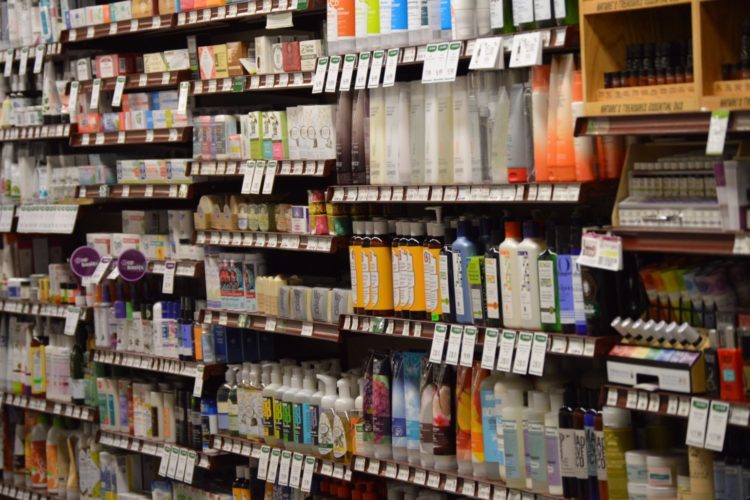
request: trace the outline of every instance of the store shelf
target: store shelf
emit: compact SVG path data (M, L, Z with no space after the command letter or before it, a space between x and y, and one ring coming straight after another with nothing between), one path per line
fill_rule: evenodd
M144 90L157 89L167 87L175 87L182 81L188 79L191 73L188 69L183 71L172 71L156 73L147 73L126 75L126 81L124 87L125 90L140 89ZM100 92L107 91L109 92L114 91L117 79L117 77L101 78L100 88ZM83 93L87 94L91 92L93 85L93 80L88 80L79 82L79 93Z
M718 255L750 255L750 233L698 228L674 228L666 227L662 228L642 227L606 227L594 229L594 231L616 235L622 239L623 251L685 254Z
M276 176L289 177L328 177L335 169L335 160L280 160L278 164ZM246 160L193 160L191 163L190 175L196 175L216 177L242 176L245 172Z
M149 184L143 185L127 184L105 185L79 186L76 197L79 199L143 199L158 198L187 199L192 198L193 192L193 185L182 183L180 184Z
M343 237L272 232L211 230L198 230L196 234L196 244L244 248L265 248L295 251L334 253L348 245L348 239Z
M359 315L341 315L340 320L341 330L347 332L365 334L390 335L396 338L419 338L432 341L436 325L445 324L449 332L455 327L462 328L473 325L464 325L388 317L382 317ZM619 342L619 336L613 335L594 337L571 334L553 333L529 331L536 335L541 334L547 337L547 354L589 358L601 358L607 355L612 346ZM483 345L487 327L478 327L476 346ZM518 339L518 334L529 330L518 331L505 328L496 328L501 332L512 332Z
M71 145L76 147L95 146L103 146L125 144L173 143L184 143L190 141L192 136L192 127L178 127L180 128L137 130L114 132L84 133L82 134L76 133L71 136L70 141Z
M108 349L96 348L94 352L94 361L98 363L144 370L166 374L197 378L200 373L199 366L203 366L203 377L206 378L215 375L220 375L224 373L226 367L222 364L214 364L204 365L198 362L177 360L143 353L125 352Z
M692 113L677 113L646 115L595 117L582 117L577 119L575 129L577 136L633 135L645 136L658 135L675 135L679 136L688 135L704 135L708 134L710 124L711 112L696 112ZM727 129L728 133L745 133L750 131L750 110L731 111Z
M175 276L188 277L194 278L203 276L204 266L204 261L184 260L172 260L176 263ZM150 260L148 266L148 272L155 274L164 274L166 270L166 264L169 260Z
M581 0L580 7L581 14L614 13L640 9L665 7L674 5L685 4L691 4L694 0Z
M66 318L68 311L75 312L76 309L79 315L80 321L87 321L91 319L92 313L92 308L80 307L71 305L53 304L34 301L8 299L0 301L0 309L2 312L55 318Z
M62 31L60 38L63 43L70 43L110 37L127 34L148 32L158 30L168 30L174 26L176 17L172 14L166 14L127 20L76 28Z
M459 494L463 497L476 498L486 500L493 498L518 498L526 498L528 494L533 498L534 494L529 490L521 490L509 488L502 482L479 479L469 476L412 465L406 462L391 460L383 460L356 455L353 459L353 467L354 471L380 477L399 481L453 494ZM552 496L544 495L544 498L559 498Z
M42 125L19 127L13 127L0 130L0 141L18 141L41 140L69 140L71 127L69 124L58 124L56 125Z
M197 454L195 466L210 470L212 459L216 454L207 453L153 439L134 437L124 433L106 430L102 430L99 434L98 441L99 444L123 449L157 457L161 457L163 448L167 445L180 451L191 452Z
M47 493L46 488L42 489L28 488L24 486L17 486L8 482L2 481L4 482L0 482L0 497L7 498L14 498L20 500L56 499L62 499L63 497Z
M97 409L92 407L77 405L72 403L60 402L38 397L31 396L15 395L5 393L3 400L6 405L12 406L45 413L59 415L78 420L93 422L97 422Z
M14 61L20 61L22 58L22 53L25 48L27 51L27 56L30 61L36 59L36 52L39 46L44 46L44 59L62 54L62 44L58 42L56 43L43 44L14 48Z
M239 76L220 79L202 80L193 81L191 87L193 95L207 95L227 93L237 93L276 90L311 89L313 73L308 72L289 73L243 76Z
M285 335L299 336L335 342L340 340L338 325L333 323L328 323L313 321L305 321L258 314L213 310L201 310L202 322L237 328L249 329Z
M494 185L489 184L475 185L455 185L385 186L362 185L358 186L332 186L327 193L328 202L347 203L529 203L579 203L593 195L599 196L613 191L614 183L606 182L589 182L587 183L541 183Z
M288 2L283 0L258 0L245 2L178 13L176 17L176 26L181 27L188 27L205 26L211 23L219 23L228 22L234 19L245 21L253 19L261 19L270 14L276 14L287 13L298 14L319 12L324 13L324 9L318 9L298 10Z
M601 400L604 404L631 410L675 417L688 418L692 399L697 398L705 399L710 402L723 400L700 394L688 395L664 391L650 391L624 386L610 384L602 386ZM730 404L730 410L728 424L748 429L750 416L750 403L745 402L723 401Z

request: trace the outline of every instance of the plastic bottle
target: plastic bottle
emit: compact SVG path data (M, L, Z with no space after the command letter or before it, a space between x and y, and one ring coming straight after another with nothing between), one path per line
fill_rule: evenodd
M392 458L391 407L391 378L390 361L387 356L375 353L373 357L372 368L372 392L374 456L379 459L388 459Z
M76 452L75 447L76 443L82 439L80 432L78 436L69 436L65 441L68 464L68 473L67 482L65 487L66 491L65 492L66 500L78 500L80 496L78 468L76 460Z
M353 221L352 225L353 229L353 235L350 241L349 251L350 267L350 277L352 289L352 295L353 309L356 314L364 314L364 309L363 304L364 300L363 296L362 271L362 243L364 228L364 221Z
M500 257L500 288L502 303L502 316L504 326L508 328L521 328L521 273L518 264L518 248L521 241L521 224L516 221L505 221L505 240L499 245Z
M496 399L494 390L496 383L502 380L503 376L500 372L492 372L492 374L481 383L480 388L481 406L485 461L484 464L485 471L484 475L474 473L479 477L486 477L491 480L500 480L500 474L499 452L498 447L497 416L500 410Z
M252 363L249 365L248 382L246 388L249 394L249 398L250 416L248 424L247 433L248 437L259 439L263 439L263 426L262 422L263 412L263 404L262 393L263 385L260 366Z
M502 325L499 272L500 252L499 246L502 239L502 234L500 230L493 229L490 234L490 245L486 252L484 260L484 293L487 313L486 314L486 325L492 327L498 327Z
M421 222L411 222L409 225L409 232L410 236L406 243L408 255L407 272L408 279L406 288L408 293L407 307L409 312L408 317L412 319L424 320L426 316L425 311L424 250L423 242L425 235L425 223Z
M302 382L302 388L296 392L292 399L293 405L294 424L295 426L294 433L300 435L300 441L297 446L298 451L305 453L313 453L313 435L311 431L311 420L310 415L312 399L316 389L314 369L310 368L304 371L304 376Z
M315 391L311 397L308 414L310 422L309 424L314 455L318 453L318 432L320 413L320 406L322 399L325 394L325 387L324 383L316 378L316 375L319 370L319 366L316 366L312 375L312 379L317 382Z
M474 361L472 368L471 412L471 441L472 463L472 476L480 478L485 478L486 474L484 438L483 415L484 411L482 405L482 385L489 376L491 371L481 368L481 361Z
M456 383L455 388L456 402L455 406L456 434L456 457L458 465L458 472L461 474L471 474L473 469L471 453L471 412L472 400L471 396L472 374L472 367L458 366L456 370Z
M506 475L505 464L506 466L504 433L502 409L507 406L506 398L508 390L513 389L524 391L530 390L533 387L531 383L515 374L510 373L503 376L495 383L494 390L494 394L496 405L496 427L498 446L498 457L500 478L505 481Z
M524 398L522 390L517 388L509 388L504 398L502 411L506 475L505 482L509 488L526 488L526 469L524 461L525 455L522 422L524 409L523 402Z
M237 383L237 379L240 369L240 365L235 366L231 366L228 368L234 371L233 379L230 388L228 400L228 427L230 435L237 436L239 435L239 409L237 395L238 384Z
M370 242L370 261L369 265L370 279L370 309L376 316L392 316L394 312L393 297L392 264L391 258L390 239L388 235L387 220L376 220L373 225L373 232Z
M455 296L453 284L453 258L452 243L456 238L456 229L448 224L445 228L445 243L439 254L438 270L439 274L439 287L441 310L441 321L450 323L455 321Z
M229 394L235 382L235 370L230 367L228 367L225 373L225 383L220 386L217 392L216 398L218 415L218 428L220 433L228 434L229 430Z
M295 403L298 393L302 388L302 378L303 376L301 367L293 367L290 382L290 388L285 392L283 397L284 415L289 415L289 439L286 448L297 452L303 440L302 431L303 421L301 411L301 405L297 404L296 407L300 413L295 412Z
M542 329L546 332L561 332L560 315L560 301L558 293L559 288L558 277L558 255L556 251L556 228L552 223L548 223L545 227L545 232L547 248L540 254L537 261L538 275L538 282L540 302L540 317Z
M432 428L434 465L437 470L447 471L456 470L456 447L455 430L456 416L453 369L450 365L442 364L436 367L435 382L435 396L432 401Z
M354 400L354 410L350 415L350 424L352 428L353 442L353 452L358 455L362 455L364 446L364 430L363 407L364 377L360 377L357 381L359 392L358 396Z
M291 440L291 402L287 405L285 398L287 391L291 390L291 381L293 366L282 364L282 382L274 395L274 420L279 424L281 431L280 440L280 444L284 446L288 446ZM278 422L276 419L277 412L279 416Z
M30 435L30 461L31 467L30 469L31 487L35 489L47 489L47 470L46 445L47 435L49 431L47 416L41 413L37 418L37 423L32 429Z
M401 351L392 352L391 359L392 385L391 397L392 396L391 408L392 426L391 424L393 460L405 461L407 457L406 405L404 387L404 363Z
M425 315L427 319L434 321L440 321L442 312L439 281L440 277L440 252L444 244L444 237L445 233L441 215L442 207L426 207L426 210L435 210L436 221L427 223L427 238L423 241L424 255Z
M350 381L346 378L342 378L337 381L338 395L334 405L333 430L333 436L334 442L332 455L335 462L349 463L351 459L352 449L349 413L355 409L354 400L350 394Z
M631 416L630 411L615 407L604 406L602 410L605 453L607 468L608 494L610 498L622 498L627 496L627 471L625 461L625 452L634 448L634 438L631 423Z
M547 462L547 469L548 491L550 495L557 496L563 496L563 485L560 467L559 430L559 411L563 404L563 395L564 389L559 388L557 389L552 389L549 394L550 400L550 411L545 414L544 419L544 427L546 442L545 454Z
M435 461L433 453L433 402L436 398L436 386L434 380L434 375L435 365L424 358L423 362L421 379L420 398L420 460L421 466L429 468L434 466Z
M250 389L249 385L250 371L250 363L243 363L238 375L237 386L238 425L238 435L242 437L249 437L250 420L252 411L250 405Z
M392 282L393 294L394 317L403 317L403 302L404 298L401 296L402 290L401 282L402 278L400 269L401 261L401 250L399 248L403 241L403 221L396 221L396 225L395 233L391 241Z
M61 476L67 478L67 460L61 460L61 455L67 451L65 445L66 433L62 417L56 416L53 419L53 425L49 430L46 437L46 485L48 493L55 494L59 493L61 487L65 490L66 482L60 483Z
M517 248L517 258L516 262L520 275L520 327L536 330L541 330L541 320L539 304L539 287L537 262L539 255L545 248L545 243L540 238L539 227L535 221L525 221L523 225L523 239Z
M576 163L573 132L571 104L572 100L572 75L574 67L574 59L571 53L553 58L550 73L550 88L548 124L548 166L551 180L557 182L576 181Z
M280 424L277 429L275 414L274 396L282 381L281 377L280 366L276 363L262 365L263 369L269 368L271 373L270 377L271 383L267 385L262 391L263 405L263 421L264 441L268 444L273 446L277 445L281 434Z
M333 426L334 420L334 409L337 398L337 393L336 386L337 382L335 378L329 375L316 374L317 379L323 382L325 389L325 395L321 398L318 428L318 452L321 458L330 460L333 456L334 444Z
M525 432L526 472L526 487L540 493L547 494L549 489L548 484L545 425L545 417L549 410L549 397L546 393L539 391L528 391L529 407L524 412Z
M452 254L453 282L456 315L455 313L455 318L458 323L470 324L473 322L472 315L471 296L469 284L468 272L469 262L470 258L477 255L476 245L469 238L471 227L471 221L462 216L457 223L457 237L451 246Z

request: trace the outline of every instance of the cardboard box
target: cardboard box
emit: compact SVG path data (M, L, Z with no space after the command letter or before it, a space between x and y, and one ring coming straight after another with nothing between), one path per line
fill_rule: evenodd
M131 5L132 17L135 18L150 17L158 14L158 5L157 0L132 0Z
M122 75L126 75L134 72L135 64L135 57L131 54L108 54L106 55L99 55L95 57L95 64L96 74L98 78L110 78Z
M226 43L227 61L227 71L229 76L241 76L243 73L243 69L240 60L247 56L247 46L245 42L240 41Z
M147 53L143 55L143 67L144 73L162 73L170 70L169 69L168 65L163 53L161 52L157 52L153 53Z
M288 73L301 71L300 48L300 42L296 41L285 42L280 45L282 45L283 71Z

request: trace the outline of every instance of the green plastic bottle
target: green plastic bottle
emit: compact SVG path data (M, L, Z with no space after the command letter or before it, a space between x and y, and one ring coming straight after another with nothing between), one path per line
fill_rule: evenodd
M560 319L560 304L558 290L558 255L556 251L556 233L554 224L547 224L545 231L545 236L547 247L539 256L537 262L540 299L541 320L542 328L545 332L561 332L562 330Z

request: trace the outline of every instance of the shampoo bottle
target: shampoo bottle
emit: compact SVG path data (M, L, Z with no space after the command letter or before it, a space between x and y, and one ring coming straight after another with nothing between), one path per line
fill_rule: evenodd
M482 395L482 386L484 382L490 375L489 370L483 369L480 361L474 361L472 368L471 397L471 438L472 476L480 478L486 477L483 418Z
M435 469L445 471L451 471L456 469L456 436L455 431L456 424L455 420L456 410L455 405L453 368L449 365L442 364L436 367L435 380L435 395L432 401L432 438Z
M472 375L472 367L458 366L457 370L455 394L456 394L456 403L455 407L456 411L456 455L458 466L458 472L461 474L471 474L473 470L472 460L471 439L471 415L472 399L471 395Z
M457 226L457 237L452 246L453 289L455 300L455 317L457 322L467 324L471 324L473 321L472 317L471 294L469 283L468 270L470 258L477 255L477 250L475 245L469 238L471 226L471 221L463 217L459 219Z
M524 412L523 416L525 424L526 480L526 487L540 493L548 494L548 484L545 425L545 417L549 410L549 397L546 393L538 391L528 391L529 407Z
M316 377L323 382L325 389L325 395L322 397L320 407L320 414L318 426L318 452L321 458L329 460L333 458L334 440L333 426L334 424L334 409L337 398L336 386L337 382L333 376L317 374Z
M500 474L499 452L498 447L497 417L500 411L494 391L495 384L501 380L503 376L498 372L492 372L492 374L482 381L480 388L481 408L484 448L484 466L485 470L484 474L475 472L474 476L481 477L486 477L491 480L500 480Z
M436 387L434 379L435 373L435 365L423 357L421 375L420 400L420 466L429 468L434 466L435 461L433 453L433 401L437 399Z
M441 207L427 207L427 210L434 210L436 215L436 222L427 222L427 238L423 241L424 255L423 261L424 265L425 309L425 314L426 318L435 322L440 321L442 312L439 280L440 282L440 269L439 265L440 257L440 252L444 244L444 227L441 218Z
M338 462L349 463L351 459L352 448L351 437L351 431L349 413L355 409L354 400L350 394L350 381L346 378L342 378L337 381L338 391L339 395L334 405L333 428L333 459Z
M523 225L523 232L524 238L517 248L518 255L516 264L520 273L520 308L521 316L520 327L540 331L541 327L538 270L537 262L540 254L545 248L545 243L540 237L539 227L535 221L526 221Z
M559 428L559 411L563 404L563 393L564 389L559 388L551 391L549 395L550 399L550 411L545 414L544 421L544 428L546 445L545 454L547 462L547 469L548 491L550 495L557 496L563 496L563 484L560 467Z
M268 366L271 371L270 384L266 385L262 392L263 404L263 425L264 441L268 444L273 446L277 445L281 432L280 426L276 428L274 397L276 390L280 387L281 381L281 377L280 366L276 363L262 365L264 369Z
M550 222L545 225L545 232L547 247L539 256L537 263L539 288L541 322L542 328L545 332L561 332L560 315L560 302L558 292L558 278L557 274L558 266L558 255L556 251L556 227Z
M506 394L502 411L506 477L505 482L509 488L526 488L525 452L522 425L522 416L524 409L523 402L524 398L522 390L517 388L509 388Z
M407 242L408 256L407 272L408 278L406 289L409 298L408 302L409 318L414 319L421 320L425 319L425 292L424 269L424 248L423 243L425 235L425 224L422 222L410 222L410 237Z
M444 226L445 235L444 239L445 243L439 255L438 267L439 279L439 287L441 314L441 320L450 323L455 321L455 296L453 284L454 280L453 275L453 258L452 243L456 238L456 229L450 225Z
M407 457L406 404L404 386L404 365L403 354L396 350L391 356L392 386L391 417L392 421L391 426L392 440L393 460L406 461Z
M550 176L548 166L547 150L548 138L548 116L550 65L540 65L538 66L533 66L531 71L532 77L531 95L532 103L532 119L535 178L536 182L546 182L550 180Z
M521 324L521 301L520 297L521 285L521 272L517 264L518 258L518 250L521 240L521 224L516 221L505 221L505 238L499 247L500 258L499 262L500 272L499 279L502 304L502 316L504 326L508 328L519 328Z

